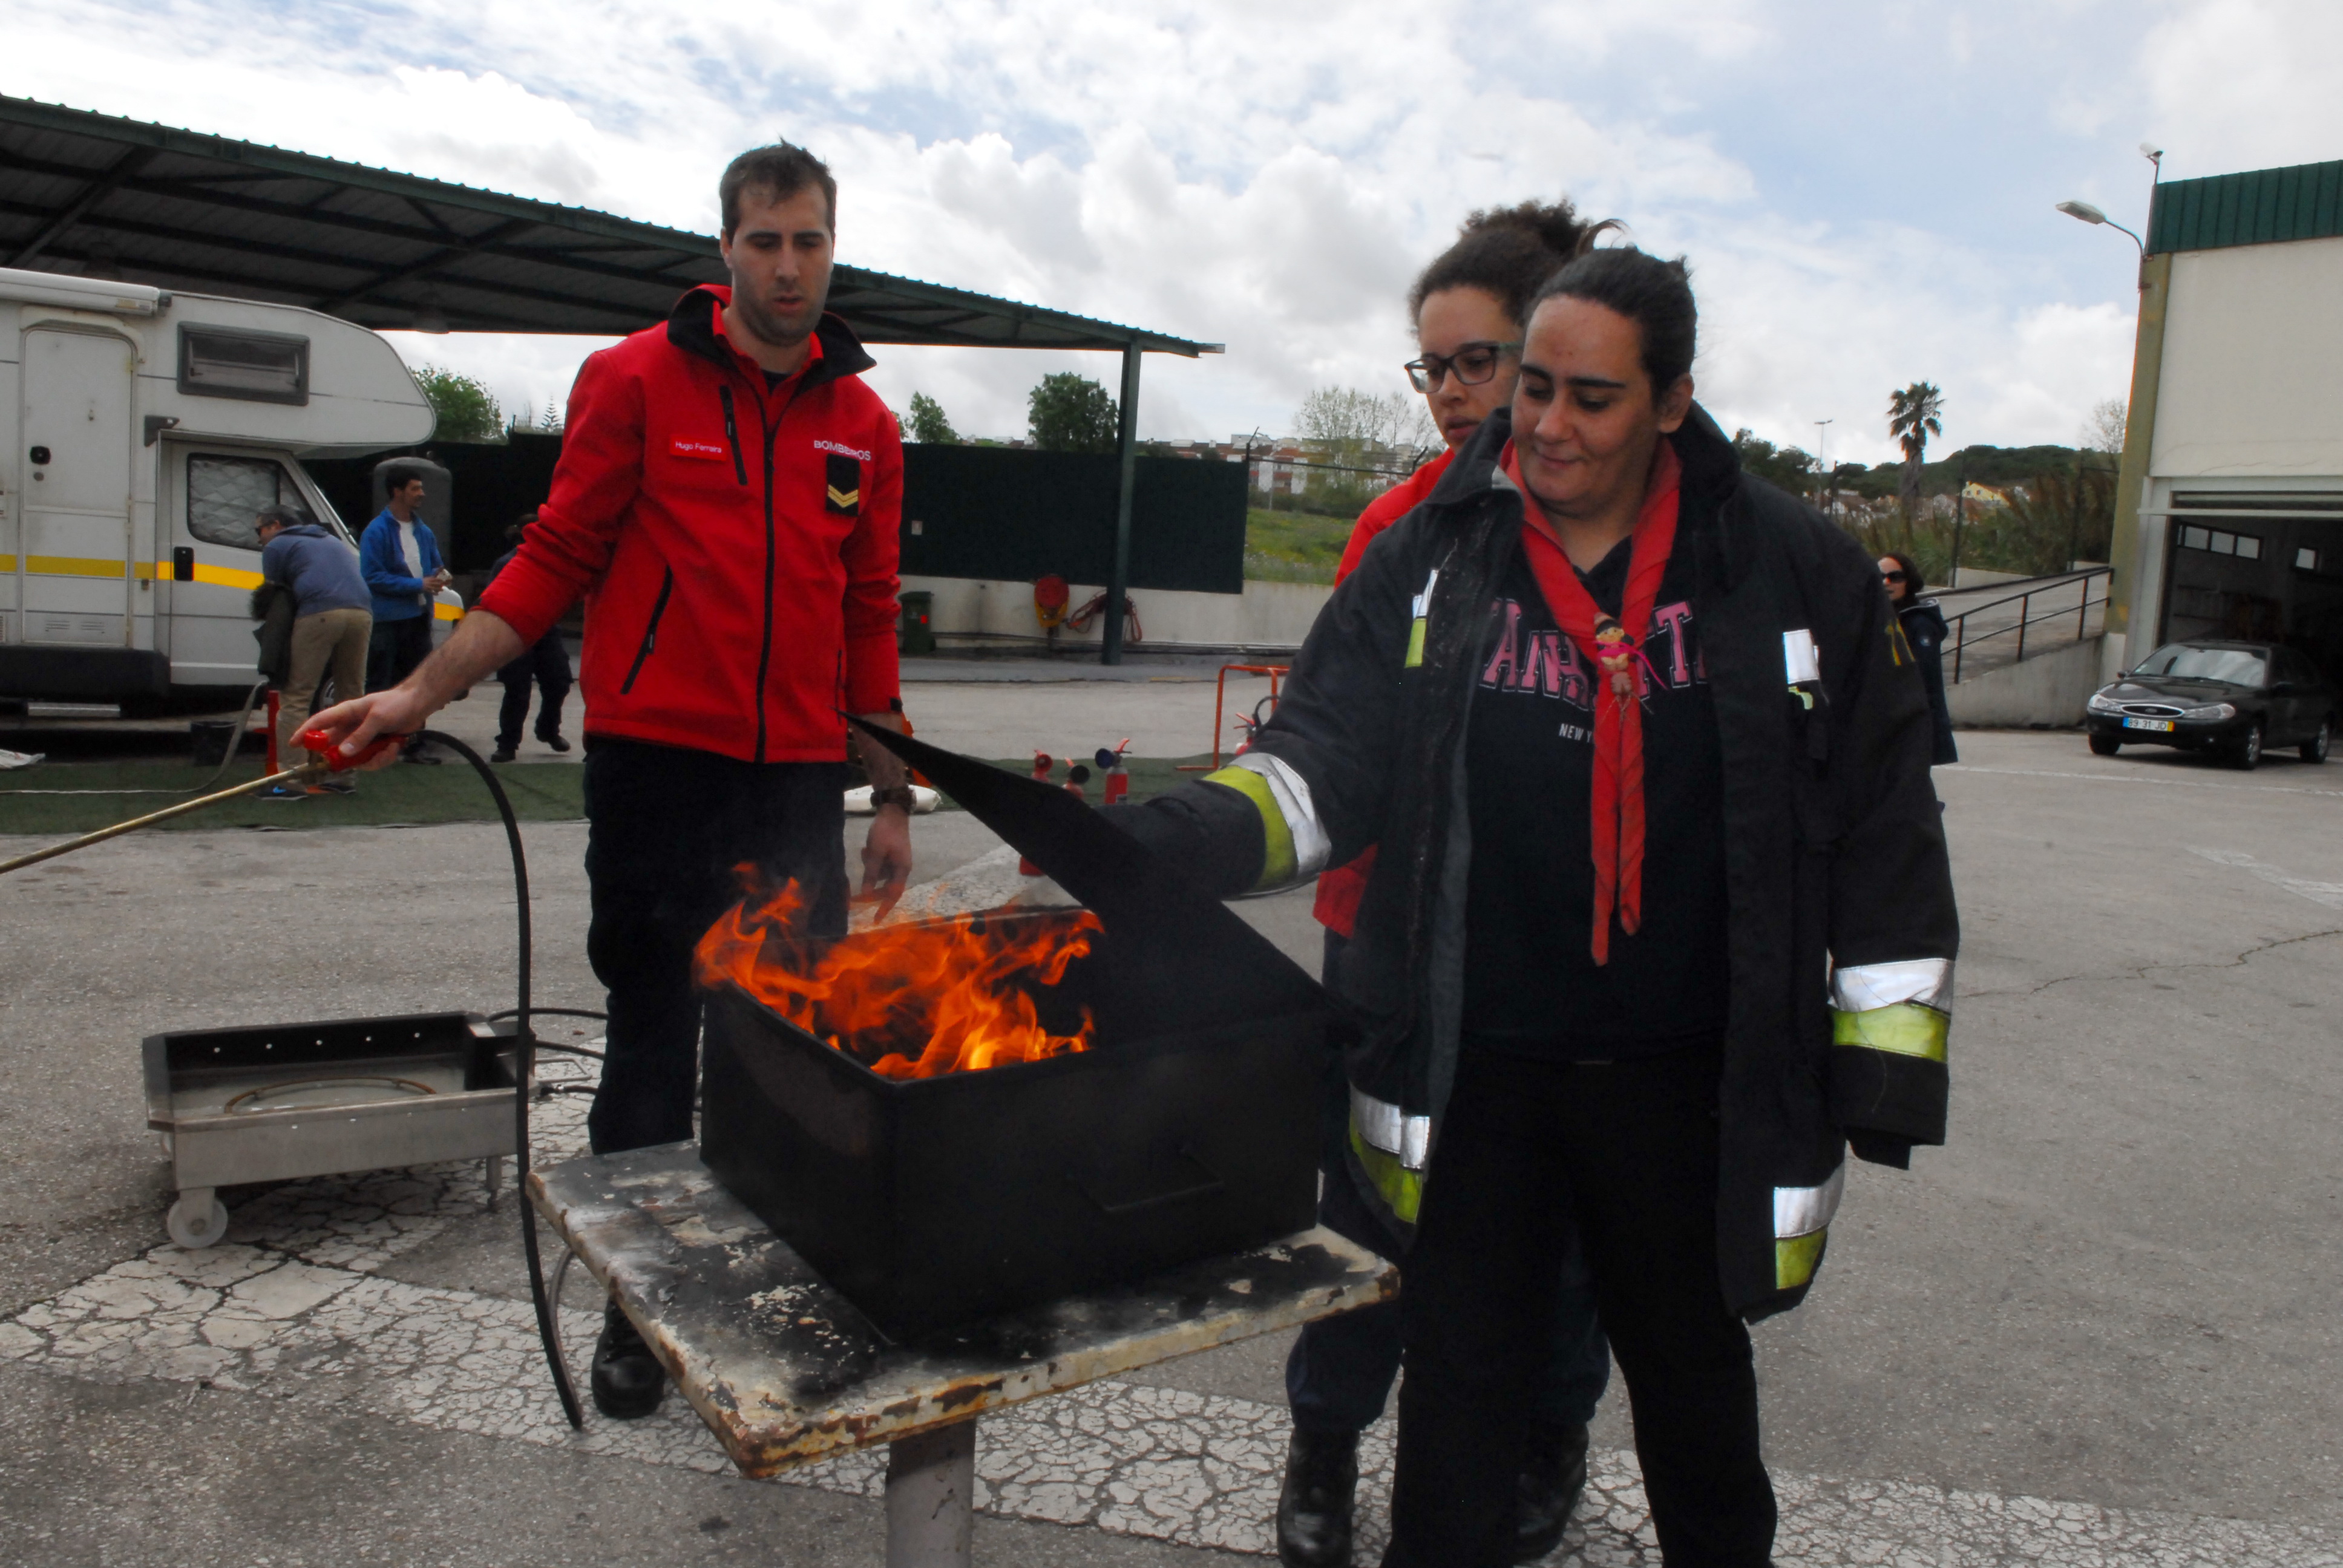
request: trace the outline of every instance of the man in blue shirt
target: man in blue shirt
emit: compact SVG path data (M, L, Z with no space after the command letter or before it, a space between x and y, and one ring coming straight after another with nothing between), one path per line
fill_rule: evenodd
M450 581L431 528L417 516L425 496L425 471L417 465L394 465L385 473L387 506L367 525L360 542L360 566L370 594L373 626L368 689L386 689L404 679L430 654L434 596Z
M330 668L338 701L363 693L372 621L369 589L347 543L290 506L274 505L256 513L264 581L291 593L295 605L287 678L281 694L277 725L278 757L287 762L299 756L297 737L307 720L318 686ZM334 793L349 793L355 787L347 774L317 787ZM297 799L305 792L278 786L265 794L264 799Z

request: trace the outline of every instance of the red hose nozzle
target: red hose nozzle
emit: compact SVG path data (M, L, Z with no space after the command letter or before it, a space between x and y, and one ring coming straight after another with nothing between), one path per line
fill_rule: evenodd
M395 735L381 735L354 756L343 756L337 742L322 729L310 729L301 731L298 737L299 744L327 764L330 772L338 773L359 768L386 751L401 744L407 738Z

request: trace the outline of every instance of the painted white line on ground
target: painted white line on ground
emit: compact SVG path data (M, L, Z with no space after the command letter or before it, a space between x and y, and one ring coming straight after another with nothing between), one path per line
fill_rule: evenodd
M2241 780L2214 780L2062 770L2006 768L1957 763L1939 765L1935 771L2072 779L2106 783L2155 785L2169 787L2339 797L2343 797L2343 789L2334 789L2246 783Z
M2343 910L2343 883L2319 882L2299 878L2241 852L2191 847L2191 853L2216 863L2235 868L2328 909Z

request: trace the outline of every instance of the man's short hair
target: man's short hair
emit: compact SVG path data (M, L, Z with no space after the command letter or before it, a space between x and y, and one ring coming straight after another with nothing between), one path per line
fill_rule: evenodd
M256 515L256 529L268 526L297 527L307 523L310 518L297 508L282 504L273 504L258 509Z
M769 193L773 202L784 201L812 184L823 192L830 228L834 233L837 204L836 182L827 165L802 147L784 142L743 152L729 164L719 182L723 236L729 239L739 221L739 198L743 190L752 188Z
M428 481L428 470L419 464L407 463L395 463L383 469L383 479L387 495L395 495L410 483Z

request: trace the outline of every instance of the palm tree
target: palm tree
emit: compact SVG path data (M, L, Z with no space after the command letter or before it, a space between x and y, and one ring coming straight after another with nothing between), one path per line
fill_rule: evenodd
M1891 436L1897 439L1906 458L1906 470L1900 487L1907 525L1916 514L1920 496L1921 472L1928 436L1941 435L1942 389L1926 382L1916 382L1906 388L1891 393L1888 407Z

